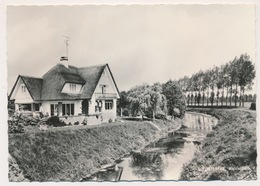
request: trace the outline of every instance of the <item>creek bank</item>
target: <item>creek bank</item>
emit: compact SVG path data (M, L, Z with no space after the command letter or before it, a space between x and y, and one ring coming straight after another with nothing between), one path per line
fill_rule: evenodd
M181 125L182 121L178 119L174 121L168 121L156 120L152 122L162 130L159 130L148 122L144 121L130 121L118 122L97 127L87 128L82 127L78 129L75 127L51 131L42 131L19 134L9 134L9 152L13 158L14 158L27 179L31 181L79 181L86 176L99 170L103 167L114 163L118 159L135 150L141 149L148 144L167 134L167 131L175 129ZM9 181L14 181L10 177Z
M183 121L184 125L183 125L177 129L168 131L168 134L147 145L141 149L133 151L128 155L120 159L114 164L104 167L97 172L83 179L82 181L117 181L121 180L126 181L140 180L141 181L170 180L179 180L183 165L192 159L194 153L204 139L206 135L217 123L217 119L207 115L191 113L187 113Z
M183 168L181 176L181 180L253 180L257 179L256 168L256 159L257 155L256 148L256 114L255 112L239 110L211 109L198 109L192 108L191 111L209 114L218 118L219 120L218 124L207 136L202 144L201 149L195 153L194 158L187 164Z

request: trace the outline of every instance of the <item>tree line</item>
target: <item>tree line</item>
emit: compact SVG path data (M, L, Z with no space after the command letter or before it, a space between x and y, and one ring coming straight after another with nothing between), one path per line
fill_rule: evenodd
M239 106L244 106L244 100L256 100L255 96L245 95L245 91L252 89L253 81L255 77L255 68L248 54L242 54L239 58L235 57L232 61L227 62L219 67L214 66L213 68L203 71L201 70L190 77L186 76L177 80L170 80L163 84L155 83L152 85L145 84L136 86L127 91L122 91L120 94L120 99L118 102L118 115L133 116L141 115L142 117L149 116L153 118L158 117L162 117L168 115L181 118L184 116L187 105L195 105L206 106L215 104L217 105L231 105L233 101L236 107L239 101Z
M136 116L141 115L141 117L147 116L154 119L157 118L164 118L168 115L175 117L183 118L186 109L185 96L182 91L182 90L177 81L170 80L163 84L155 83L152 85L145 84L136 86L132 88L128 91L122 91L120 94L120 99L118 103L118 114L126 116Z
M239 58L237 57L230 61L224 64L219 67L216 66L210 69L203 71L201 70L190 77L185 76L177 81L180 86L182 87L182 91L185 93L186 99L188 105L212 105L214 104L223 106L224 104L227 105L229 104L231 106L233 101L236 107L238 102L240 106L244 106L244 102L249 99L249 95L245 95L245 90L252 90L253 81L255 77L255 68L251 60L249 55L245 54L241 54Z

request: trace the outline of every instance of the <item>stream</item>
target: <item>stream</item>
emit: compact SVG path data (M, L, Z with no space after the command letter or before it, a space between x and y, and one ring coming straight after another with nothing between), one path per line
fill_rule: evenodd
M195 152L205 137L208 132L212 130L212 127L216 125L218 121L217 119L209 115L187 112L183 120L184 125L179 129L173 132L169 132L167 136L147 145L145 148L139 151L134 151L129 155L117 161L116 164L109 165L96 173L82 180L83 181L136 181L134 180L143 181L168 180L179 180L183 165L189 162L193 157Z

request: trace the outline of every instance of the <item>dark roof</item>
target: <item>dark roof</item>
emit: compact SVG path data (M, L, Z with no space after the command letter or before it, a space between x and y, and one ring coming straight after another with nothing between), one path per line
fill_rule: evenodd
M20 77L27 88L29 92L30 96L31 94L32 99L37 100L41 100L41 95L42 83L43 79L42 78L38 78L34 77L26 76L19 75L16 80L15 84L12 89L9 97L11 97L12 94L18 82L18 81Z
M98 65L100 66L95 66L79 68L78 69L79 74L84 78L86 82L82 89L81 99L82 98L91 98L93 93L94 92L100 78L104 70L106 65Z
M46 73L43 76L43 78L36 78L25 76L20 76L24 82L34 100L61 100L68 99L66 100L85 99L90 99L92 96L98 83L101 76L106 66L107 66L114 82L119 95L118 89L108 65L108 64L99 65L95 66L83 67L80 68L72 66L66 67L62 64L57 64ZM65 83L75 83L82 84L83 86L79 94L75 94L61 93ZM15 84L14 88L17 85ZM10 95L11 96L13 89Z
M41 95L42 83L43 79L42 78L38 78L26 76L20 76L28 90L30 94L34 100L41 100Z
M57 64L43 76L42 96L41 99L44 100L52 100L75 99L87 99L91 98L94 91L102 73L106 65L102 65L87 67L78 68L73 66L69 66L69 68L67 68L63 65L61 64ZM83 84L83 86L80 94L73 94L61 93L63 87L66 82L77 83Z

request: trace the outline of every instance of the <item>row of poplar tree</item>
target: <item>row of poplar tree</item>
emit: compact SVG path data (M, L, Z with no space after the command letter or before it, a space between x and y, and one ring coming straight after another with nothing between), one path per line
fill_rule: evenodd
M249 55L245 54L241 54L239 58L237 57L230 61L224 64L219 67L214 67L210 69L203 71L201 70L190 77L186 76L178 80L178 82L186 96L186 101L188 105L206 105L210 104L223 105L232 105L233 100L236 107L239 101L239 106L244 106L244 102L245 90L252 90L253 81L255 77L255 67L251 60Z

